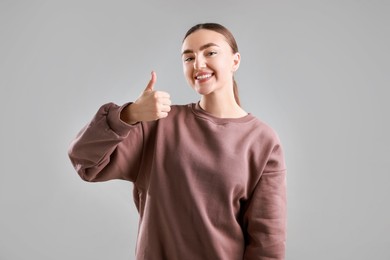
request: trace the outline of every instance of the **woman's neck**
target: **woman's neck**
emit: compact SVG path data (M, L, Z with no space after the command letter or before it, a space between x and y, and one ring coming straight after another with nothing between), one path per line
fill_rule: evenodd
M200 107L207 112L218 118L238 118L246 116L248 113L243 110L237 103L234 98L234 96L228 95L223 96L221 95L217 95L214 93L210 93L212 94L202 96L200 102Z

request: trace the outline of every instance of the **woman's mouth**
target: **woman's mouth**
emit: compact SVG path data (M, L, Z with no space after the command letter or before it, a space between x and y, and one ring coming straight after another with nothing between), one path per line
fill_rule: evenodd
M195 76L195 80L202 81L204 81L208 79L214 75L213 73L202 73L200 74L199 74Z

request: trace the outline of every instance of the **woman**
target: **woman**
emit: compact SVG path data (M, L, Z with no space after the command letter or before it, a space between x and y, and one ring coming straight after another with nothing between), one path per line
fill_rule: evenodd
M190 86L201 95L200 102L186 105L172 105L168 93L153 90L157 75L152 71L151 80L139 98L134 102L120 106L110 103L102 106L93 119L79 134L69 147L69 157L83 180L94 182L121 179L134 182L134 200L140 215L138 238L136 250L137 259L158 260L211 259L235 260L250 259L284 259L285 252L286 196L285 166L282 149L276 133L267 125L242 109L239 104L236 85L233 77L240 64L240 56L235 39L226 28L219 24L207 23L194 26L185 35L182 46L182 57L184 74Z

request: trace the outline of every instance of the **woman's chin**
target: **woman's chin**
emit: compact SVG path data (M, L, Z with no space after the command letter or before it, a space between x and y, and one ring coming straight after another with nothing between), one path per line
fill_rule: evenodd
M210 94L213 90L211 86L203 85L202 86L196 85L198 86L194 86L194 90L199 94L202 95L206 95Z

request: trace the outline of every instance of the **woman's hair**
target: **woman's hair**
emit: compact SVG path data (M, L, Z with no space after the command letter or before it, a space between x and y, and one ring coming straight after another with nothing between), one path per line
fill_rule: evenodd
M234 37L232 33L225 27L217 23L201 23L196 25L195 25L188 30L184 37L183 41L191 34L201 29L204 29L214 31L223 35L231 48L233 53L237 53L238 51L238 46ZM240 102L239 97L237 84L233 76L233 90L235 99L238 105L240 105Z

